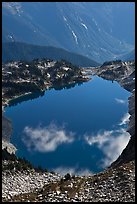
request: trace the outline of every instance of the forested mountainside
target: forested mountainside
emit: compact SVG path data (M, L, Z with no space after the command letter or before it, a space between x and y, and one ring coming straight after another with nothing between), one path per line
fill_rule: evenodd
M10 42L8 43L3 43L2 46L2 61L4 62L22 60L29 61L33 60L37 58L41 59L44 58L55 60L62 60L62 59L70 62L75 65L80 66L86 67L93 66L97 66L100 64L92 60L87 57L80 55L81 54L72 53L68 51L61 48L52 47L46 46L41 46L23 43L15 42Z

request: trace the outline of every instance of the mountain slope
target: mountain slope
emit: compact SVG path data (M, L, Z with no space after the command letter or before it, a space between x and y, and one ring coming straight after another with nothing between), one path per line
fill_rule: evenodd
M46 46L39 46L23 43L12 42L8 43L3 43L2 46L2 62L11 61L23 60L30 61L37 58L44 58L56 60L60 60L63 59L72 63L78 66L85 66L83 67L90 66L97 66L100 64L96 62L95 61L81 55L80 55L66 51L66 50L59 48L52 47Z
M109 4L106 2L32 2L3 2L2 7L2 38L3 42L12 41L16 41L23 42L40 45L54 46L66 49L72 52L75 52L86 56L99 62L103 62L114 58L121 54L124 54L131 51L133 49L134 39L134 3L126 2L110 2Z
M132 52L125 54L127 55L122 56L122 58L120 58L124 61L135 60L135 50L130 51Z
M135 49L133 49L133 50L123 55L121 55L117 57L116 56L116 60L129 61L135 60Z

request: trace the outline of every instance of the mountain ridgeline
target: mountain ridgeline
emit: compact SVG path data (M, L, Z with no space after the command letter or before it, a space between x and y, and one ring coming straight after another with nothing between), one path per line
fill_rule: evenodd
M62 60L62 59L70 62L75 65L80 66L87 67L91 66L94 67L99 65L100 64L84 56L74 53L69 52L63 49L54 47L44 46L33 45L24 43L12 42L8 42L10 43L3 43L2 46L2 59L3 63L5 62L22 60L26 61L30 61L35 59L38 58L40 59L45 58L55 60Z

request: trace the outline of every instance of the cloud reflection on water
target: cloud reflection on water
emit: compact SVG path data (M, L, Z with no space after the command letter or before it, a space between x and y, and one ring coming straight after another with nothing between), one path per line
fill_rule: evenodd
M128 123L129 121L130 115L131 114L127 113L123 115L125 116L122 117L120 124L119 122L119 125L124 125Z
M130 115L127 112L122 118L120 123L117 125L120 125L121 127L114 130L108 130L98 131L95 135L94 133L82 135L80 139L81 141L84 139L88 145L93 146L91 145L96 145L97 148L102 151L104 155L104 159L100 159L99 163L100 167L104 168L108 166L114 161L116 160L128 143L129 139L130 139L130 135L126 130L125 128L122 128L122 124L123 125L127 124ZM30 150L31 150L39 152L52 152L56 150L61 144L65 144L74 142L74 140L76 140L74 132L68 131L65 128L65 126L59 127L54 123L52 122L49 126L43 127L38 127L34 128L26 126L24 129L25 136L22 138L29 151ZM76 173L76 171L78 172L79 170L75 168L70 168L62 167L62 166L58 168L57 167L56 172L68 172L68 171ZM89 170L85 169L80 171L86 172L89 173Z
M115 101L120 104L127 104L127 100L126 100L115 98Z
M23 141L29 150L34 150L40 152L48 152L55 151L59 145L60 145L63 143L69 143L73 142L74 138L74 133L65 131L65 127L57 127L57 125L53 123L52 122L49 126L45 127L40 127L34 128L26 126L24 129L24 132L25 134L23 138Z
M76 175L83 176L93 175L93 173L87 168L82 168L80 169L76 167L68 167L60 166L56 168L51 169L53 170L53 171L58 173L63 176L64 175L68 173L72 175Z
M104 168L108 166L114 161L116 160L128 143L129 139L130 139L130 135L125 129L121 128L121 129L109 131L98 132L97 135L85 135L84 137L86 142L91 146L96 144L99 149L103 152L105 156L100 162L100 166Z

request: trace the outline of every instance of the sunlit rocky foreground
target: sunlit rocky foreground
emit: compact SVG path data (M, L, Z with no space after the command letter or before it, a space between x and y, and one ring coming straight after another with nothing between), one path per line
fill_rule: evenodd
M3 202L89 202L115 202L119 201L124 202L135 202L135 165L134 161L132 161L119 167L115 169L114 168L110 169L98 174L89 176L64 176L64 177L58 174L50 173L40 173L33 171L16 172L12 171L13 172L7 171L3 172L2 177L2 196Z

